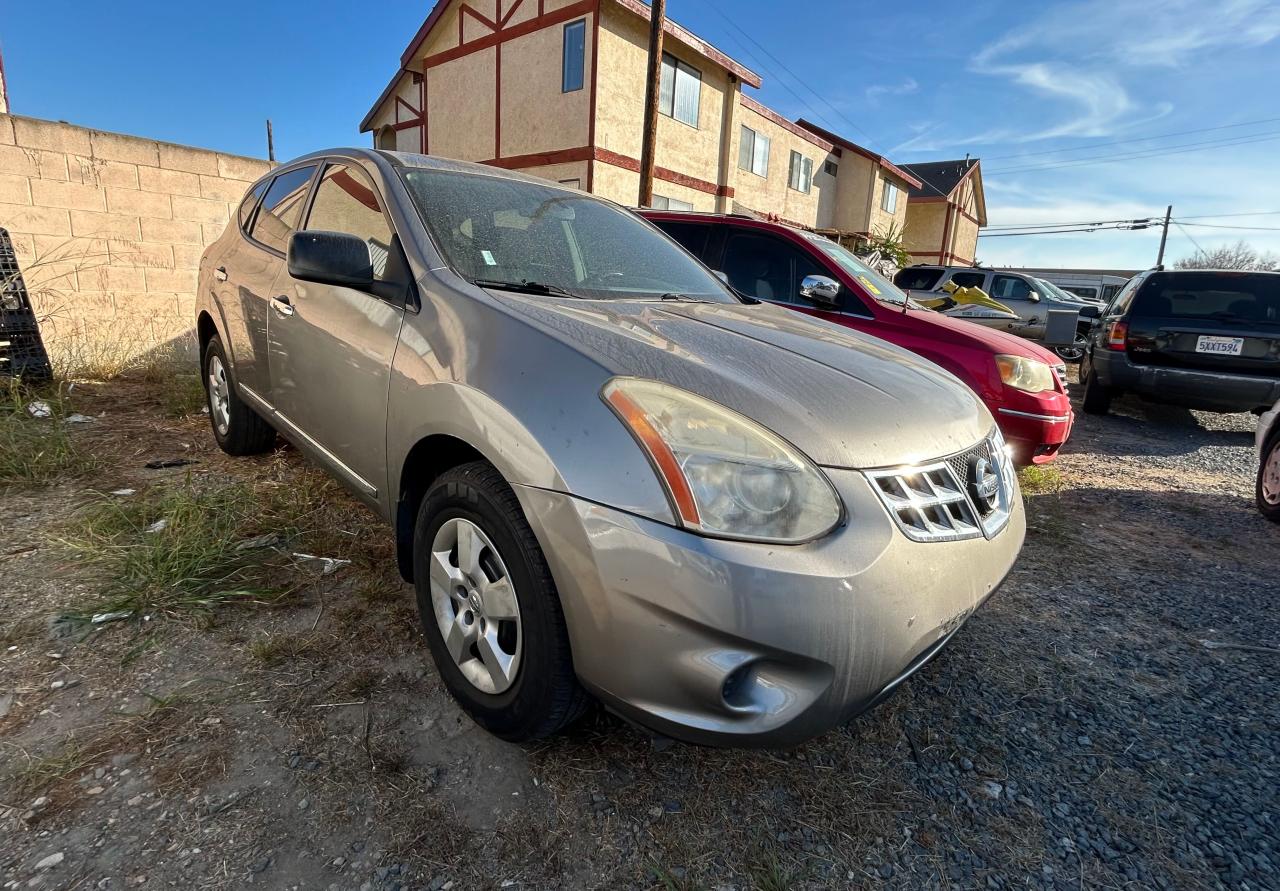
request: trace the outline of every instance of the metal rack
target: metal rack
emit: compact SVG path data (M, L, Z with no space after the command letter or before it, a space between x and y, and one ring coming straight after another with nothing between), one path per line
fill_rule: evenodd
M0 227L0 376L19 376L28 381L48 380L52 375L50 361L41 337L38 324L17 259L16 253L8 231Z

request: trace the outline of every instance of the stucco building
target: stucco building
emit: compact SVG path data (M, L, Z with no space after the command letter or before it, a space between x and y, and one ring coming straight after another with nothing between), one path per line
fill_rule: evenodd
M482 162L541 176L634 206L638 197L650 7L639 0L439 0L400 58L399 70L361 123L361 132L372 132L375 146ZM907 191L921 185L916 177L882 157L809 123L789 121L743 91L761 86L760 75L668 19L665 26L653 204L662 208L760 213L810 228L846 235L881 233L892 225L900 233L907 222Z
M922 182L912 188L908 200L904 245L916 262L949 265L974 265L979 231L988 222L979 159L966 158L959 160L903 165L905 170Z

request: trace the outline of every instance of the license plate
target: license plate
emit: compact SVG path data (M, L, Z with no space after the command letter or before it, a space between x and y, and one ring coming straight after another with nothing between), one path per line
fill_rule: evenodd
M1208 336L1198 336L1195 352L1200 353L1208 353L1226 355L1241 355L1244 343L1244 338L1236 337Z

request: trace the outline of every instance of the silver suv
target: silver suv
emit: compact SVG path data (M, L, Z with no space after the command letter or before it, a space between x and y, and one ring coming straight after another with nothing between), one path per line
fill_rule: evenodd
M1044 279L1018 271L973 267L943 266L922 264L899 270L893 282L912 296L927 297L945 293L942 286L951 281L958 287L977 287L1014 312L1018 318L987 317L982 314L958 313L969 321L1006 331L1034 341L1045 341L1049 310L1077 312L1076 338L1068 345L1065 339L1051 348L1064 360L1075 362L1082 358L1092 320L1098 317L1104 305L1072 294Z
M682 739L740 745L786 745L816 734L874 704L938 651L1006 576L1024 539L1024 518L1015 476L993 419L969 389L932 364L880 341L737 295L675 243L623 208L575 190L489 167L393 153L348 149L313 154L284 165L252 187L232 224L200 261L198 324L214 437L232 455L269 450L278 432L343 483L394 529L400 572L415 585L423 630L444 683L478 723L509 741L544 737L578 716L591 697L651 728Z

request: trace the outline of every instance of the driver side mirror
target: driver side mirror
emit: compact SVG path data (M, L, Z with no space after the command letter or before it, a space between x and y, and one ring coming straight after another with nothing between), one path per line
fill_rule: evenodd
M374 287L374 272L368 244L362 239L352 234L327 231L300 231L292 234L288 242L287 263L289 275L295 279L368 291Z
M807 275L802 281L799 296L816 304L827 306L835 306L840 292L840 284L827 276L817 275Z
M1035 291L1030 291L1028 295L1028 300L1033 303L1037 303L1041 301L1041 297L1039 293Z

